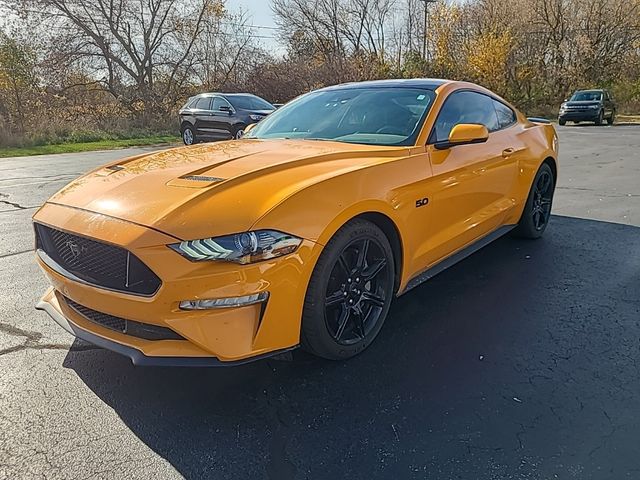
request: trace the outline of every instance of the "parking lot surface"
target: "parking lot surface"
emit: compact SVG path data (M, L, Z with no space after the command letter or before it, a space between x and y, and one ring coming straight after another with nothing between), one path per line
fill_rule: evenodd
M348 362L327 362L296 351L291 360L268 360L233 368L195 370L134 368L126 358L75 340L33 306L48 285L34 262L30 217L44 200L76 176L109 160L139 153L142 149L0 160L0 409L0 478L259 478L282 479L326 478L541 479L640 479L640 415L640 127L560 127L561 165L553 218L544 238L536 242L504 237L396 301L378 339L364 354Z

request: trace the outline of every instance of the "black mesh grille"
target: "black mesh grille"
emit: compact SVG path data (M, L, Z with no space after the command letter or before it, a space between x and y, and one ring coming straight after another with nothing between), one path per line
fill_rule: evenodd
M76 303L66 297L65 299L68 305L81 315L92 322L121 333L126 333L127 329L127 321L123 319L107 314L95 311Z
M43 250L49 257L67 271L86 282L101 287L122 292L142 295L153 295L161 285L160 279L143 263L134 255L125 249L59 230L35 223L36 237L36 247Z
M93 310L64 297L65 300L69 307L88 320L111 330L121 333L149 340L184 340L184 338L174 331L168 328L124 319Z

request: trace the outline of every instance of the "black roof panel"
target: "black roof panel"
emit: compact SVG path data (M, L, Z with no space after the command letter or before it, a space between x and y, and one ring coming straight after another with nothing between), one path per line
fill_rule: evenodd
M440 79L401 79L379 80L348 83L323 88L320 90L337 90L357 88L418 88L430 90L435 90L449 81Z

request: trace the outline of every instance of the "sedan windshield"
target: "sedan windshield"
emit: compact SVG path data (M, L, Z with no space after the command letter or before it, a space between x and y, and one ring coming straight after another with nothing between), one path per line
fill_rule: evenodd
M399 88L351 88L315 91L302 96L278 110L257 125L245 137L262 139L283 138L317 140L328 140L375 145L392 145L405 146L414 144L435 97L434 91L429 90L397 87Z
M571 101L600 101L602 98L602 92L577 92L571 97Z

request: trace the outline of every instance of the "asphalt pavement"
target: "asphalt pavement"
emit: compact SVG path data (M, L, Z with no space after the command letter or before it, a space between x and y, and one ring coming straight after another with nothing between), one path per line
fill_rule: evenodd
M34 261L30 217L41 203L76 176L102 163L150 149L0 159L0 474L0 478L54 478L375 479L640 479L640 130L640 126L590 127L559 127L562 152L559 181L551 223L542 241L525 241L506 236L396 301L378 339L363 355L346 362L327 362L297 351L291 360L267 360L236 368L192 369L134 368L127 359L75 340L33 306L48 285Z

